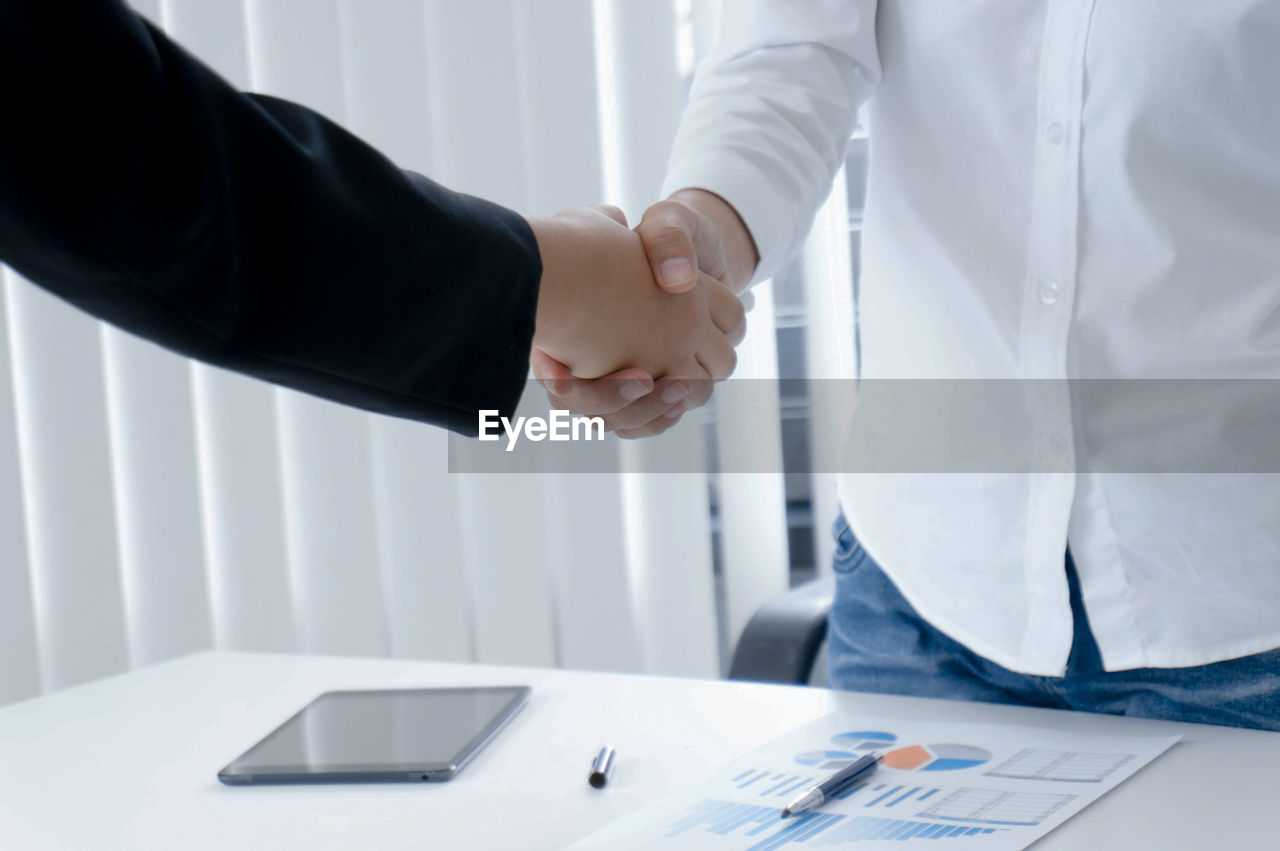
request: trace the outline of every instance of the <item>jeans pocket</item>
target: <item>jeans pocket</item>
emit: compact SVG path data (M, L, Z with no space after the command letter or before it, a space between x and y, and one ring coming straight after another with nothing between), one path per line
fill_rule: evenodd
M857 539L842 512L833 527L833 535L836 541L836 546L833 559L833 571L837 574L850 574L860 566L867 558L867 554Z

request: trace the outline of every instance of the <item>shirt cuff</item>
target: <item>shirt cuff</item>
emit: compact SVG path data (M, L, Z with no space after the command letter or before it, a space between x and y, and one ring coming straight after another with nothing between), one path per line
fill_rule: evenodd
M793 248L795 224L794 217L788 214L788 204L770 188L760 166L739 154L718 150L713 153L703 153L674 159L664 183L662 198L684 188L704 189L720 197L733 207L745 224L755 243L760 259L749 285L753 286L774 276L783 267Z

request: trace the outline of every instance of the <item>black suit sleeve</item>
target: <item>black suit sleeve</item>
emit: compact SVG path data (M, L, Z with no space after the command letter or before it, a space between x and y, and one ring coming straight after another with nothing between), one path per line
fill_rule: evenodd
M310 110L282 100L240 93L116 0L0 0L0 259L67 301L94 315L183 354L347 404L474 432L479 408L512 413L526 378L541 268L535 237L521 216L399 169L358 139Z

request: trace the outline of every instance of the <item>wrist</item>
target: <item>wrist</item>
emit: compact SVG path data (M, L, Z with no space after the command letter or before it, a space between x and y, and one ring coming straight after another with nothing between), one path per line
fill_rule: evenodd
M524 216L534 234L540 256L542 268L536 308L534 346L544 348L564 338L569 322L567 311L572 305L572 300L567 298L563 291L565 282L563 249L565 223L554 217Z
M727 282L736 294L743 292L753 277L759 261L758 250L748 228L735 208L718 195L704 189L686 188L672 192L669 199L686 205L706 217L718 231L726 252L727 266Z

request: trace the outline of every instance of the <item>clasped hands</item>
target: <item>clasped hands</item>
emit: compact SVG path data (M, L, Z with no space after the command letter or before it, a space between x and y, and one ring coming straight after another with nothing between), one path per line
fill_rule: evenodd
M588 206L545 218L530 218L544 263L532 357L533 373L547 391L552 407L603 418L608 428L625 439L658 435L675 425L685 412L707 403L713 382L729 377L736 365L735 348L745 336L745 315L736 291L744 286L756 262L755 248L736 213L718 197L699 190L685 190L651 207L633 232L619 209Z

